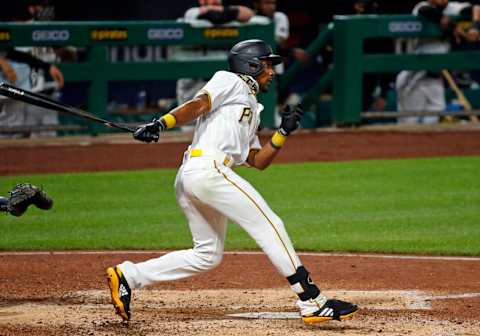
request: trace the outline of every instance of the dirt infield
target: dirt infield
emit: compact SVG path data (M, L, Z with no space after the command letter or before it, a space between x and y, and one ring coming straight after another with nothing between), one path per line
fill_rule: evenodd
M480 306L480 259L462 258L458 260L438 259L417 259L383 258L368 256L302 255L302 259L326 294L355 301L362 308L353 319L342 323L330 322L315 326L305 326L298 317L294 304L295 298L288 288L285 280L279 276L267 258L261 254L227 254L217 269L190 279L163 283L135 292L132 308L133 318L129 325L123 325L114 314L109 299L104 273L106 267L126 259L139 261L158 256L162 253L140 253L131 254L119 252L102 254L78 254L10 255L0 254L2 272L0 310L0 335L238 335L242 334L261 335L401 335L428 336L478 335Z
M217 269L190 279L162 283L134 293L132 321L127 325L120 323L110 306L104 271L106 267L126 260L139 261L158 256L161 252L60 253L6 253L0 253L0 335L241 335L324 335L451 336L480 335L480 258L455 258L354 255L327 255L305 254L300 256L316 281L328 295L354 301L362 308L353 319L342 323L330 322L315 326L305 326L299 318L294 305L295 297L288 288L286 280L279 276L267 258L262 253L228 253ZM140 169L177 166L188 140L188 135L181 139L166 138L156 145L135 144L128 138L117 136L101 138L77 138L31 141L0 141L0 175L58 172ZM440 156L480 155L480 128L465 129L359 130L304 132L291 137L276 162L290 162Z

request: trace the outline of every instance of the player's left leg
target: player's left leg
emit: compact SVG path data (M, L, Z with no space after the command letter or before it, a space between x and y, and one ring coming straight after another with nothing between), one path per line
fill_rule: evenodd
M306 323L313 323L335 319L340 320L351 317L358 307L345 301L327 299L311 279L307 270L302 264L293 247L282 220L272 211L263 198L249 183L230 169L224 166L217 166L217 172L218 178L214 182L216 186L215 193L203 193L199 196L207 200L210 205L239 224L257 243L267 255L277 269L289 281L291 288L299 297L297 304Z

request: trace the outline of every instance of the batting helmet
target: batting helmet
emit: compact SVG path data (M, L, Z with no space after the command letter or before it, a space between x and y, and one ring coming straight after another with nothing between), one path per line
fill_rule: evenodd
M264 60L269 60L275 65L282 63L282 59L281 56L273 54L270 46L263 41L258 39L253 39L247 40L238 43L231 48L228 58L230 71L255 77L262 73L264 66L261 61Z

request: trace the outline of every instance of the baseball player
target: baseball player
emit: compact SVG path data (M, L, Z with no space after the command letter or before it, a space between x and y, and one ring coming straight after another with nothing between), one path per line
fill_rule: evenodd
M130 306L132 289L140 288L157 282L185 278L213 268L221 263L228 218L239 224L259 245L280 273L285 276L292 289L299 297L297 304L305 324L331 320L341 320L351 317L358 309L356 305L335 299L328 299L311 279L308 271L302 264L294 249L281 219L275 214L255 188L233 171L233 166L244 165L262 170L269 166L285 142L289 134L298 128L302 112L298 107L289 108L282 116L280 127L265 145L261 146L256 134L260 121L260 114L264 107L257 100L257 93L267 91L275 74L273 67L282 62L281 57L272 53L271 47L261 40L246 40L235 45L229 52L229 71L218 71L192 99L151 123L140 126L134 134L135 139L146 142L158 141L159 132L196 119L195 131L192 143L184 154L183 161L176 177L175 186L177 200L187 218L193 239L193 248L169 253L157 258L138 263L127 261L106 270L113 306L124 321L131 318Z

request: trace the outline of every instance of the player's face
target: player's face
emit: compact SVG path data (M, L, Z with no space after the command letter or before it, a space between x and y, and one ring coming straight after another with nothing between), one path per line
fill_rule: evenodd
M264 92L268 91L270 85L273 80L275 73L272 62L266 60L262 60L262 63L264 67L264 71L259 75L255 78L259 86L260 90L260 91Z

